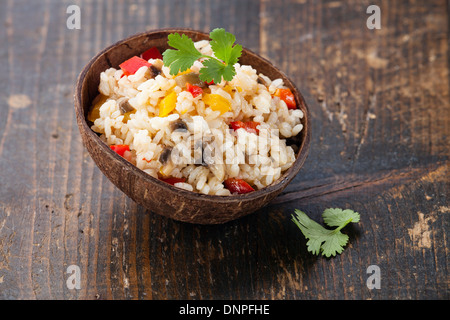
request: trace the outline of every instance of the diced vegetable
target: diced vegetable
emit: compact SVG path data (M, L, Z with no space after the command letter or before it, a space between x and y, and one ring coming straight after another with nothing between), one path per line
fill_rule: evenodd
M110 148L118 154L123 157L124 157L124 153L127 151L130 151L130 149L128 145L111 145Z
M172 161L171 162L171 157L172 147L169 147L165 146L159 157L159 161L162 165L160 168L159 173L164 177L168 178L170 174L174 167L174 165Z
M200 87L205 87L205 86L204 82L200 80L199 75L198 73L192 72L188 70L190 72L185 72L181 73L175 77L175 82L176 80L177 85L183 88L185 87L187 83Z
M132 162L133 158L133 155L131 151L126 150L123 155L123 158L130 162Z
M157 76L161 74L161 69L160 69L154 65L151 65L146 74L146 77L149 79L155 78Z
M157 47L153 47L142 53L142 57L143 59L148 61L150 59L161 59L162 61L163 57L162 54L160 52Z
M187 74L192 73L192 71L190 68L182 72L180 72L177 74L175 75L178 76L179 76Z
M167 164L170 159L171 154L172 150L172 148L170 147L165 147L163 151L162 151L160 155L159 160L163 165Z
M135 110L128 102L128 98L122 97L124 98L121 98L117 101L121 114L125 114L132 111L136 111Z
M189 131L188 130L186 123L181 119L176 119L178 120L173 121L170 125L172 131L185 132Z
M231 93L237 92L235 91L242 92L242 88L238 86L236 87L230 86L232 85L226 84L228 85L224 86L223 90L230 94L231 95L233 94Z
M227 85L222 89L225 91L229 94L232 95L233 91L233 89L231 85Z
M224 86L223 90L230 94L230 96L235 92L237 91L240 92L243 90L239 87L234 87L228 84L225 86Z
M203 102L207 105L209 105L212 110L215 111L220 111L221 114L224 114L226 112L231 111L231 104L229 100L225 98L218 94L204 94L203 97Z
M257 126L261 124L258 122L253 121L249 121L245 123L246 127L245 126L246 131L250 132L251 133L259 134L259 129L257 129Z
M203 93L203 89L198 86L194 85L191 85L188 81L186 84L186 89L191 93L194 98Z
M207 85L214 85L215 84L213 80L212 80L209 82L205 81L204 83Z
M247 132L252 133L259 134L259 130L257 128L258 124L259 125L261 124L259 122L251 121L244 122L240 121L235 121L230 123L230 127L235 131L241 128L245 129Z
M280 97L280 99L284 101L289 109L296 109L297 107L294 94L292 93L290 89L277 89L275 93L275 95Z
M119 108L120 111L124 116L122 120L123 123L127 123L130 119L130 115L136 113L136 109L133 108L128 102L128 98L122 97L124 98L121 98L117 101Z
M105 103L108 98L108 97L103 95L99 95L96 99L97 100L95 103L95 104L89 113L87 118L89 122L90 121L93 122L100 117L100 110L101 106Z
M175 108L176 106L177 96L176 92L173 91L170 93L160 101L159 106L159 117L165 117L169 115Z
M160 178L160 180L170 184L173 185L176 183L183 183L187 180L184 178L178 178L171 177L167 178Z
M241 121L234 121L230 123L230 125L231 129L235 130L235 131L241 128L244 128L245 130L245 123Z
M230 178L224 181L224 183L225 187L232 193L243 194L248 193L254 191L254 189L245 181L241 179L235 178Z
M134 110L131 111L123 114L124 118L123 116L122 122L124 123L126 123L131 119L130 115L132 114L135 114L136 112L135 108Z
M135 56L131 58L120 64L120 67L126 76L130 75L134 75L141 67L145 66L150 67L151 65L149 62L139 57Z

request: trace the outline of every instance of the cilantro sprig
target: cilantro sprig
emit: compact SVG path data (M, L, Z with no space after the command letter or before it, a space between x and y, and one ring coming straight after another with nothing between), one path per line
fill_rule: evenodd
M236 39L234 35L226 31L222 28L217 28L209 33L211 40L211 47L215 56L204 55L195 48L194 41L184 34L173 33L168 35L168 44L175 49L167 49L163 54L163 61L165 65L169 67L171 75L176 75L189 69L194 63L198 59L204 58L203 65L199 72L200 80L208 82L220 83L223 79L226 81L231 81L236 73L234 66L237 62L242 53L242 46L238 44L234 45Z
M313 254L317 255L321 254L327 257L334 256L343 252L344 248L348 241L349 237L345 234L341 233L341 229L351 222L356 223L360 221L360 214L349 209L344 210L336 208L325 209L322 215L324 222L330 227L337 227L331 230L324 227L310 218L303 212L297 209L295 211L296 216L292 215L292 220L298 227L306 238L309 239L307 243L307 250Z

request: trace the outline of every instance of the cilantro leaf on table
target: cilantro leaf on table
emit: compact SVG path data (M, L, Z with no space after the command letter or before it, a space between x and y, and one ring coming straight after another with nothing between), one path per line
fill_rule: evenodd
M344 225L344 226L350 222L356 223L360 221L360 215L352 210L348 209L344 210L337 208L328 208L330 209L325 209L322 215L324 221L328 226L333 227L338 227L342 225Z
M351 222L355 223L360 221L360 216L358 213L348 209L344 210L336 208L325 209L322 215L324 221L329 227L337 227L332 230L324 228L323 226L311 219L303 212L297 209L295 211L296 216L292 215L292 220L298 227L306 238L308 239L307 246L308 251L316 255L322 254L327 257L334 256L343 252L345 244L347 244L349 237L339 231Z
M236 73L234 65L238 60L242 53L242 45L233 45L236 39L234 35L226 31L222 28L217 28L210 32L210 40L211 47L214 53L214 56L205 55L199 52L195 47L193 40L183 34L181 36L177 33L169 34L168 39L168 44L178 50L168 49L163 53L163 61L165 65L169 67L171 75L176 75L180 72L188 70L194 63L197 59L204 58L203 65L199 72L200 80L208 82L220 83L223 79L226 81L231 81Z

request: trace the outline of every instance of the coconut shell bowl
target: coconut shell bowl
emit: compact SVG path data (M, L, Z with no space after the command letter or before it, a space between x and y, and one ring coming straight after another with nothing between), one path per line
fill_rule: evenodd
M282 78L286 86L290 88L294 95L298 106L303 112L304 116L302 120L303 130L290 142L296 145L296 159L292 166L277 180L269 186L249 193L224 196L206 195L181 189L152 177L129 162L110 149L90 127L87 116L95 97L99 94L98 89L101 72L111 67L118 68L122 62L155 46L162 52L169 48L167 43L169 34L177 32L188 36L194 41L209 39L209 34L189 29L160 29L134 35L118 42L100 52L84 67L77 80L75 96L75 107L76 117L83 144L98 167L102 172L114 185L137 203L152 212L179 221L197 224L222 224L239 218L254 212L266 205L281 193L297 174L303 165L307 156L310 142L310 113L303 97L292 81L280 70L264 58L245 48L239 60L240 65L250 65L258 71L272 79Z

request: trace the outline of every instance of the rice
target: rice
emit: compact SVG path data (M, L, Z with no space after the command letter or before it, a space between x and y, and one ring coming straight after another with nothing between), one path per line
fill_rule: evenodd
M210 85L204 88L202 93L195 97L178 82L185 75L171 76L168 68L158 59L149 59L149 63L161 72L149 76L149 67L142 67L132 75L125 76L121 69L109 68L100 74L99 95L95 100L93 108L89 116L93 122L92 128L107 145L126 145L130 147L123 157L151 176L164 180L169 178L178 179L171 184L181 189L212 195L227 196L232 193L225 187L224 181L231 178L243 179L255 189L264 188L278 179L295 162L295 153L292 147L286 144L286 140L299 134L303 128L301 121L303 114L300 109L289 109L285 101L276 95L277 89L286 89L282 79L271 80L266 75L259 74L252 66L235 64L236 74L232 80ZM177 96L175 106L167 116L160 116L161 101L173 93ZM225 102L231 107L227 110L215 110L204 101L206 94ZM230 123L236 121L257 122L256 132L242 128L235 130L230 129ZM205 40L195 42L195 47L205 55L213 55L209 42ZM201 60L195 62L190 71L197 74L202 65ZM126 101L131 111L124 110L121 101Z

